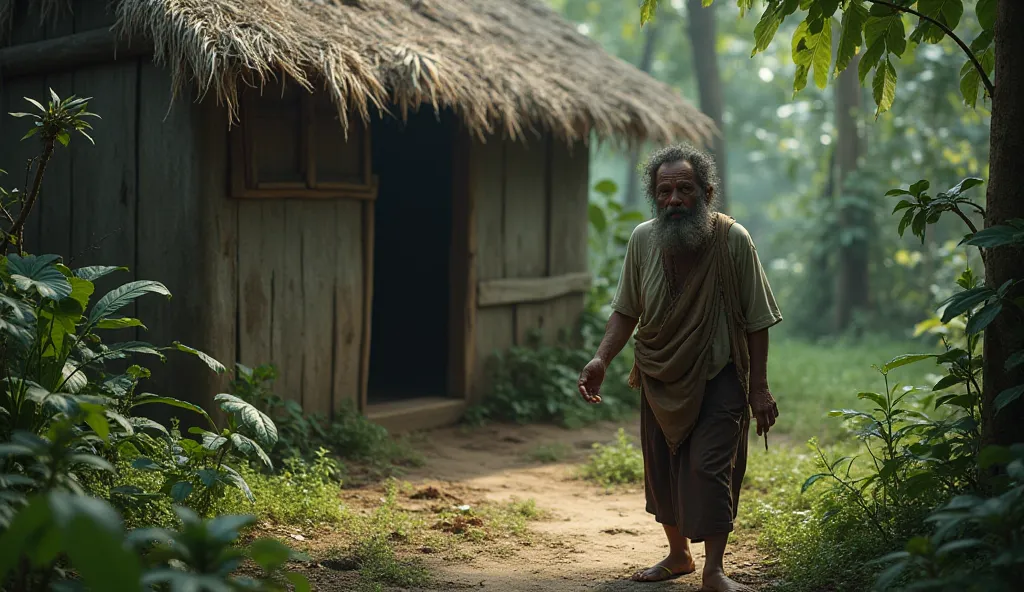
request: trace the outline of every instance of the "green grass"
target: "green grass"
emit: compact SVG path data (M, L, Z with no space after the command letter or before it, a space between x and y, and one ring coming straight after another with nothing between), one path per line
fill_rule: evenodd
M844 343L830 343L814 344L789 338L772 340L770 347L768 376L772 393L779 405L780 416L771 433L785 435L798 442L803 442L814 436L824 445L835 443L844 437L842 423L826 414L833 409L848 408L860 409L867 407L867 403L856 398L859 392L885 392L883 378L871 365L881 365L900 354L938 352L914 342L903 343L881 340L869 340L858 344ZM890 381L918 386L934 384L927 376L940 369L932 362L925 361L896 369L890 375Z

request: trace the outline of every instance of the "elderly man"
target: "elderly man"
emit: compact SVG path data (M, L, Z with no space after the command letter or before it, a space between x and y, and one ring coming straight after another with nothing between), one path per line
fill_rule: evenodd
M633 580L647 582L671 579L696 571L689 541L705 543L703 590L721 592L750 590L725 576L723 562L726 544L736 515L738 496L746 465L749 406L756 420L758 436L766 434L779 415L767 382L768 328L783 320L748 232L733 219L715 211L717 175L714 159L698 149L684 145L665 148L653 154L645 165L644 180L655 218L637 226L631 235L606 331L594 359L583 368L577 385L583 399L593 404L602 401L599 392L608 365L635 332L635 363L628 382L642 391L641 436L645 470L646 509L663 526L671 549L666 559L633 575Z

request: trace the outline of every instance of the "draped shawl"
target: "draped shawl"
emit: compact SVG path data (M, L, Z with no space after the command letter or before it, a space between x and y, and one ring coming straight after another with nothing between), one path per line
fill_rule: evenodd
M640 328L636 333L634 365L628 381L631 387L640 389L651 407L673 453L690 434L698 417L706 385L712 338L717 328L720 306L724 306L729 329L731 355L745 395L749 398L749 355L743 311L740 301L739 280L728 246L728 232L735 220L718 212L715 221L711 241L690 273L682 289L672 302L662 324Z

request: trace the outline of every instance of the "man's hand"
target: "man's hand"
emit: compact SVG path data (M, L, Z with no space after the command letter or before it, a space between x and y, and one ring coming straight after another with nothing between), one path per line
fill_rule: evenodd
M601 398L599 392L606 373L606 366L604 362L598 358L594 358L585 366L580 375L578 382L578 389L581 396L587 403L601 403Z
M779 414L777 405L767 386L761 387L752 387L749 398L751 410L756 420L757 426L757 435L767 434L771 426L774 425Z

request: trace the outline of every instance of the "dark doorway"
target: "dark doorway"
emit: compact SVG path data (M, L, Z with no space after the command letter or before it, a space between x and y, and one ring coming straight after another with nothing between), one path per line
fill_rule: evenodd
M452 226L452 160L455 120L447 111L439 119L431 106L426 106L402 121L394 116L376 120L372 127L373 167L380 184L375 209L375 241L370 363L367 403L371 405L420 397L447 396L449 345L449 260Z

